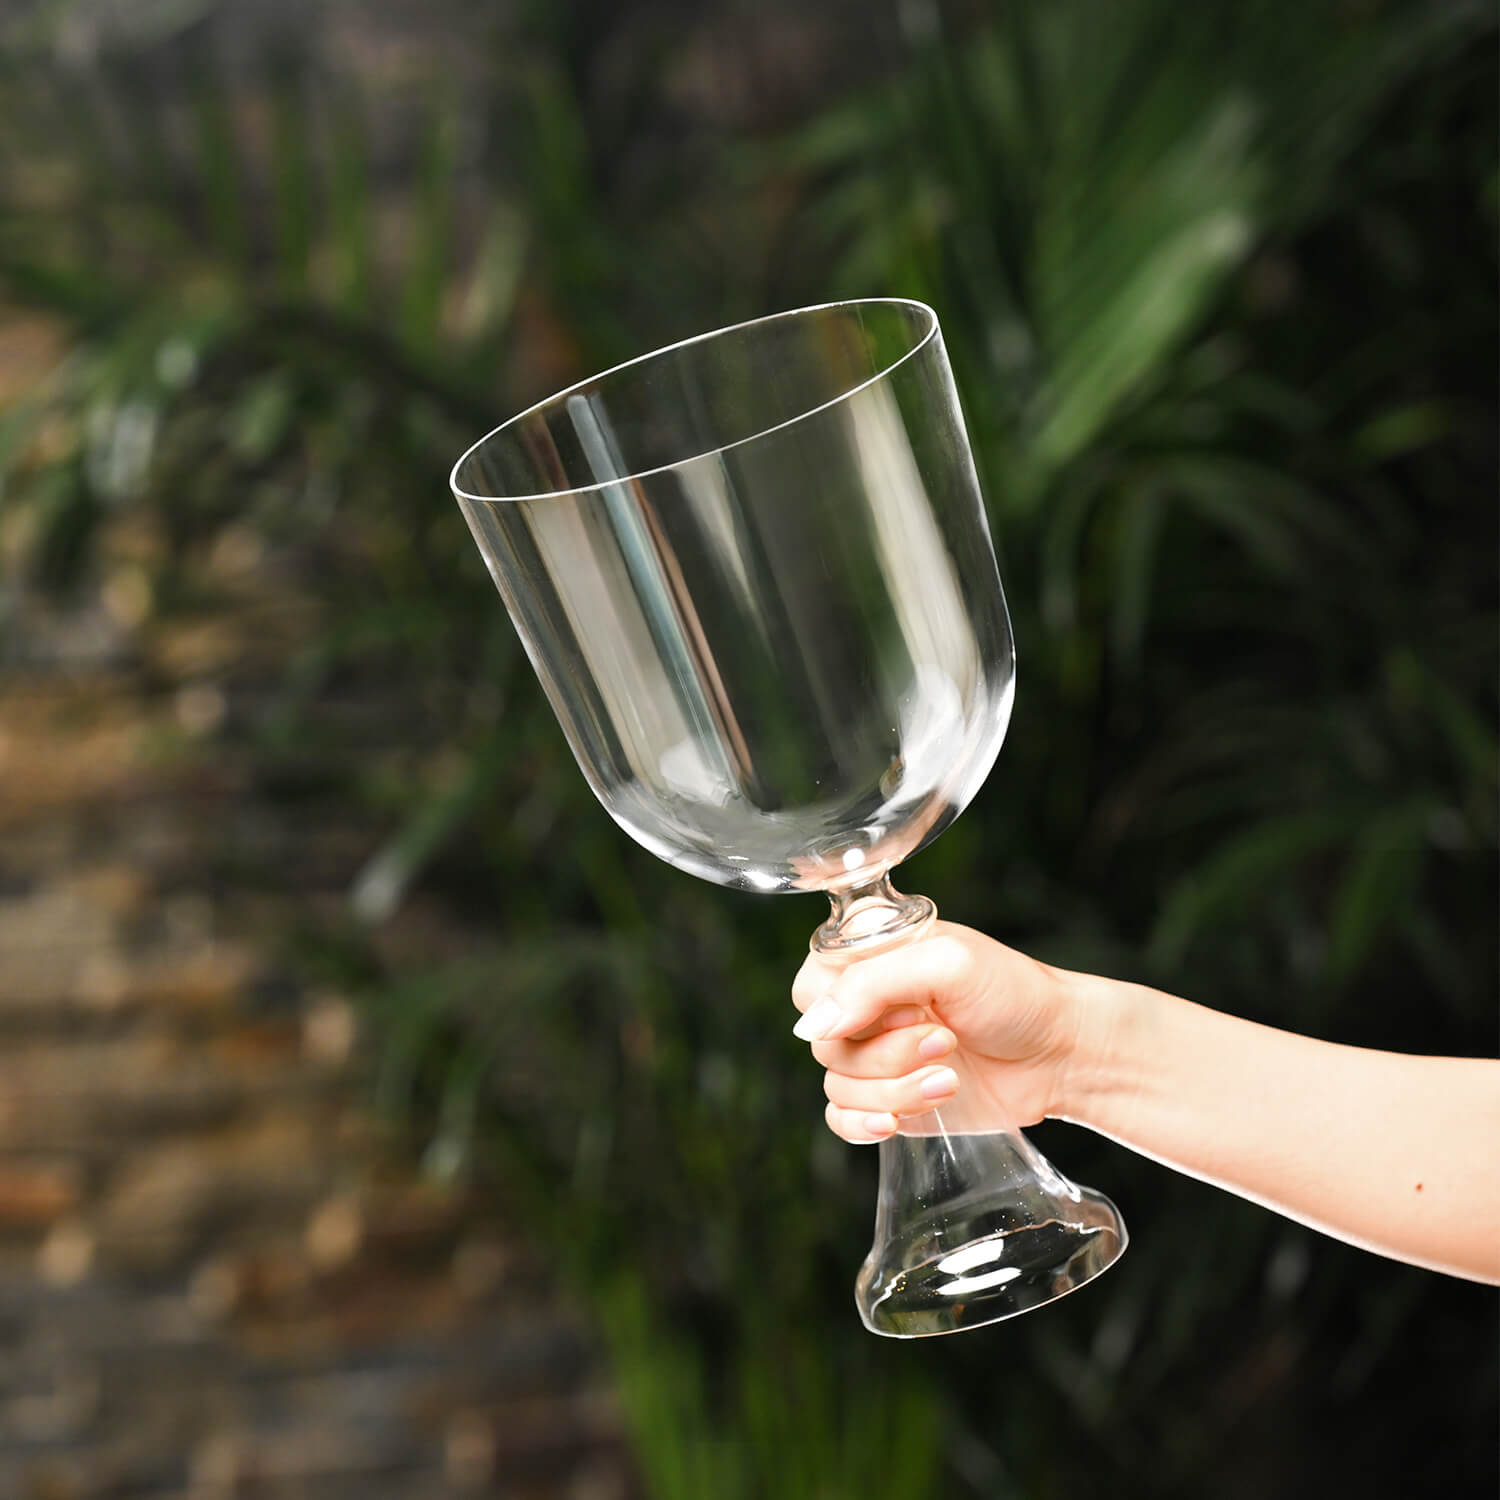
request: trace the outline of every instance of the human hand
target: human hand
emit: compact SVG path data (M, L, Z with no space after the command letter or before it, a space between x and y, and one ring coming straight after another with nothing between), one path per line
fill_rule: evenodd
M1049 1116L1074 1120L1161 1162L1364 1248L1447 1273L1500 1285L1500 1178L1493 1170L1494 1142L1500 1138L1500 1063L1493 1058L1417 1056L1335 1044L1260 1025L1136 984L1050 968L959 925L937 922L929 938L841 967L811 955L797 975L792 996L803 1016L794 1029L825 1068L828 1126L852 1144L931 1132L934 1108L952 1135L1021 1128Z
M1078 1041L1083 1012L1068 974L1024 956L971 929L940 921L925 939L840 968L814 954L805 961L793 984L793 1002L804 1015L794 1029L825 1068L826 1120L832 1131L853 1144L883 1139L938 1107L946 1129L966 1133L1031 1125L1048 1115L1063 1113L1068 1065Z

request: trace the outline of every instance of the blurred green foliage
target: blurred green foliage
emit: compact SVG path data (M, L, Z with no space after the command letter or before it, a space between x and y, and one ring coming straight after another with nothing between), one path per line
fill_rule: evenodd
M215 7L64 66L43 27L14 26L0 64L0 275L12 308L42 310L67 330L68 356L0 414L6 546L0 611L19 611L38 588L89 590L99 522L138 510L167 537L150 582L157 612L194 619L216 604L202 558L226 528L249 529L322 598L322 621L226 730L261 766L379 834L342 922L306 921L290 938L299 963L362 989L383 1045L379 1095L421 1138L434 1173L498 1172L600 1320L654 1496L1224 1495L1477 1492L1492 1473L1495 1360L1474 1289L1361 1255L1074 1131L1037 1130L1065 1170L1112 1192L1133 1228L1131 1255L1085 1296L992 1332L920 1347L875 1343L857 1327L848 1287L867 1238L873 1163L821 1134L815 1070L787 1035L787 987L817 912L698 886L634 848L593 803L532 680L443 485L451 460L496 420L567 379L681 335L774 308L868 293L921 296L939 309L978 450L1019 642L1021 687L1010 743L978 804L906 873L946 911L1058 963L1144 979L1269 1023L1406 1051L1491 1051L1496 973L1495 18L1462 3L1206 6L1061 0L1036 5L901 6L901 38L791 123L678 131L661 99L698 35L669 5L432 13L464 45L463 76L380 87L292 37L232 65L212 44ZM461 959L399 967L372 940L414 888L441 899L479 934ZM390 707L397 771L332 706L352 685Z

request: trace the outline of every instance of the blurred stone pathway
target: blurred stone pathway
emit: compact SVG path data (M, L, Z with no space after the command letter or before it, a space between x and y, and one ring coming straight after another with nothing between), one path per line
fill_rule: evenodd
M528 1500L624 1500L635 1493L619 1420L590 1341L492 1201L416 1180L364 1110L357 1018L338 993L308 993L198 888L194 876L221 825L243 817L253 792L213 753L161 756L160 748L224 711L210 689L152 690L99 649L64 645L0 676L0 1496L7 1500L209 1500L242 1495L277 1500L419 1500L482 1493Z

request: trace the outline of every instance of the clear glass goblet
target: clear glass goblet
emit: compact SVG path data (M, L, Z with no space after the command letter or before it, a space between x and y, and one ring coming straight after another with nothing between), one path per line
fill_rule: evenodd
M614 820L652 853L693 875L752 892L826 891L833 908L811 947L838 964L924 937L936 917L932 902L893 890L890 869L940 834L974 796L995 761L1011 715L1015 649L957 393L935 313L920 302L880 299L806 308L710 333L639 358L553 396L489 433L456 463L450 484L587 781ZM1023 1312L1075 1289L1114 1262L1127 1241L1121 1218L1106 1197L1068 1182L1015 1130L979 1130L969 1120L963 1053L956 1099L882 1143L875 1241L856 1282L856 1305L870 1330L899 1338L955 1331Z

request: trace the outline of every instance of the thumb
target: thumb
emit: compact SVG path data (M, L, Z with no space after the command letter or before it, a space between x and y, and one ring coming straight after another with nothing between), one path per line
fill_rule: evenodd
M936 936L855 963L832 976L832 981L808 1007L792 1031L804 1041L845 1039L872 1026L886 1010L896 1006L929 1006L962 983L971 959L963 945L951 937ZM799 979L808 990L822 974L810 974L806 965Z

